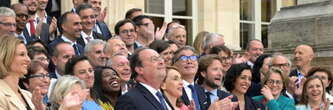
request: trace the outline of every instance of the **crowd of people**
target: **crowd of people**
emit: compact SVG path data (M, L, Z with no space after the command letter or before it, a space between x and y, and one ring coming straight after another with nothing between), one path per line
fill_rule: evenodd
M188 44L186 27L177 21L163 24L161 28L156 28L151 18L143 14L141 9L135 8L128 10L124 19L117 22L114 28L115 35L112 35L109 28L104 21L106 14L106 10L102 10L100 0L73 0L73 9L58 16L49 16L46 9L49 0L25 0L21 3L14 4L9 8L0 6L0 110L132 110L266 110L333 110L333 97L330 92L333 86L333 76L330 69L310 64L315 56L315 52L310 45L303 44L296 47L291 60L285 55L281 53L265 53L262 42L255 39L249 41L243 54L236 54L224 44L224 36L217 33L203 31L198 33L193 44ZM295 68L291 69L294 62Z

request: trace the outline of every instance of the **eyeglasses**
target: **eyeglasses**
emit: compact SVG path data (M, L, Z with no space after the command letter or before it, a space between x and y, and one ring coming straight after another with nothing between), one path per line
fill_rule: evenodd
M180 60L184 61L188 60L197 61L198 60L198 56L193 56L195 55L191 56L183 56L179 57L176 61Z
M50 78L50 76L47 72L47 74L38 73L40 74L34 74L27 76L27 79L34 78Z
M282 81L280 80L271 80L271 79L267 81L267 84L271 85L275 84L278 85L282 85Z
M16 27L16 23L8 23L0 22L0 24L1 24L7 27L13 26Z
M131 30L124 30L119 33L125 34L132 33L136 31L133 29L129 29Z
M28 15L26 14L16 14L17 17L21 18L25 17L23 18L28 18Z

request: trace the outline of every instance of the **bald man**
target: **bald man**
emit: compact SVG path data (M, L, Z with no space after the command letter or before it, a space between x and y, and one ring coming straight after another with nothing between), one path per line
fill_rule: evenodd
M290 76L294 76L301 77L306 76L308 71L311 69L311 61L313 60L314 56L314 52L311 46L307 45L300 45L296 47L294 51L294 62L297 68L291 71Z

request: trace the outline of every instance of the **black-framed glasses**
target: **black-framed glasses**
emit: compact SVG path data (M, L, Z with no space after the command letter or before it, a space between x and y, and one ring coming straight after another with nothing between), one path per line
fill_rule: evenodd
M44 74L38 73L40 74L35 74L29 75L26 77L27 79L34 78L50 78L50 75L48 74Z
M193 55L191 56L180 56L176 61L182 60L180 61L185 61L189 60L196 61L198 60L198 56Z
M23 18L23 17L27 19L29 16L26 14L16 14L17 17L22 18Z
M0 22L0 24L1 24L7 27L12 26L16 27L16 23L10 23Z

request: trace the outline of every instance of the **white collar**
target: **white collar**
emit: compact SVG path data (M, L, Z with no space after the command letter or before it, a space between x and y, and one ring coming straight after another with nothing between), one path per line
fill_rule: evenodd
M61 38L66 42L72 43L70 44L73 45L77 43L75 42L74 42L67 38L66 36L62 35Z

